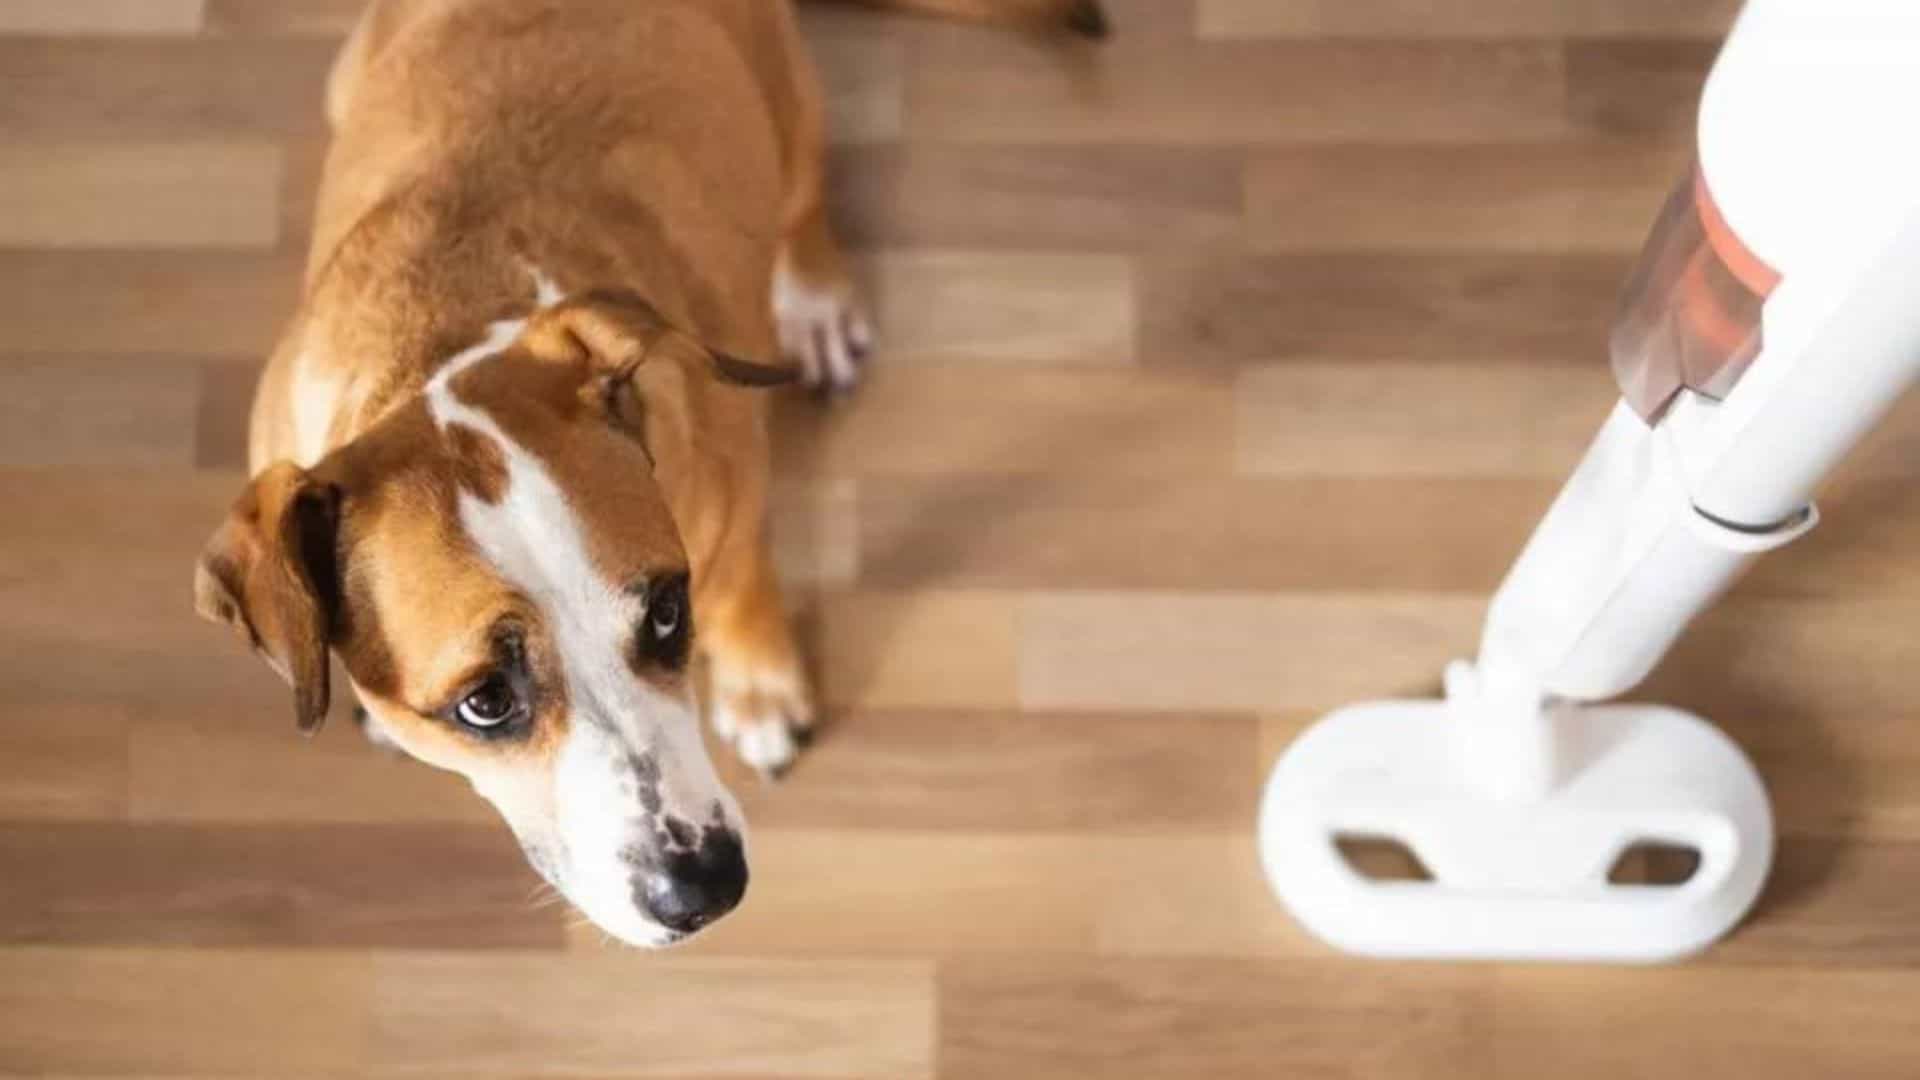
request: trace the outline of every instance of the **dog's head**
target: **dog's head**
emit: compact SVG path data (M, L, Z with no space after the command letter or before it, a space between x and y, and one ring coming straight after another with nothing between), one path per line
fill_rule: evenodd
M544 309L523 323L496 323L486 339L450 360L420 398L391 411L365 433L309 468L282 461L256 476L209 543L196 570L196 605L202 616L232 625L292 687L298 727L315 731L329 707L329 651L337 652L374 724L413 757L463 774L505 817L534 867L593 921L628 943L653 946L679 939L732 909L743 895L747 874L739 810L706 757L686 668L695 624L689 562L665 492L696 482L691 405L724 383L774 384L785 372L714 354L629 295L589 294Z

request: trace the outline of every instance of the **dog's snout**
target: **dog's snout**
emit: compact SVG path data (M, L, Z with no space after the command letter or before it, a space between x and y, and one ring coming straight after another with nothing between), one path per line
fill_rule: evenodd
M736 907L746 890L748 871L738 834L727 829L710 828L703 830L698 848L665 856L658 867L637 876L634 885L637 903L662 925L679 933L689 933L710 924Z

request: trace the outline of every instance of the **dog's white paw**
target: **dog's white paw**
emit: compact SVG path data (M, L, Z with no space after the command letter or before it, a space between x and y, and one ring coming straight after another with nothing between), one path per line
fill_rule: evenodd
M810 740L814 719L813 702L802 681L796 677L757 672L722 673L716 669L711 691L710 721L716 734L732 746L744 763L766 778L777 778L791 766L800 751Z
M830 286L817 284L797 274L783 260L776 271L773 293L773 305L783 357L799 366L807 387L829 394L846 393L857 385L873 342L872 327L850 284L843 281Z

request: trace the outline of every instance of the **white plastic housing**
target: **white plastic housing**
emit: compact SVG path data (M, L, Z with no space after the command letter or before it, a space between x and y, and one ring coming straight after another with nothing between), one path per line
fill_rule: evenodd
M1685 712L1654 706L1604 706L1551 715L1550 738L1563 750L1563 780L1546 797L1523 806L1485 796L1460 756L1457 726L1476 722L1440 702L1379 702L1335 712L1311 728L1283 755L1265 791L1259 825L1263 865L1281 900L1309 932L1344 950L1374 956L1640 962L1675 959L1705 947L1735 925L1757 895L1771 862L1773 831L1766 793L1736 746L1713 727ZM1701 855L1697 870L1680 886L1610 884L1607 874L1621 854L1642 841L1692 848ZM1368 880L1348 865L1333 843L1340 836L1390 837L1407 845L1433 875L1433 882Z

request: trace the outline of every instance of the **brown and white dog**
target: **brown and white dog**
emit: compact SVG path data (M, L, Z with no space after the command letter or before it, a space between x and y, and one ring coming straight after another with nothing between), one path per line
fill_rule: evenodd
M740 813L704 751L688 670L693 651L705 658L710 723L747 763L771 775L790 763L815 713L766 548L767 435L762 387L798 376L819 388L848 388L870 339L822 210L822 97L784 0L376 0L342 50L326 92L332 130L302 302L266 367L252 412L249 485L206 547L194 578L197 610L236 629L293 688L298 727L313 732L328 712L330 653L338 655L375 735L423 761L461 773L500 810L538 871L603 929L634 945L661 945L692 933L737 905L748 879ZM1093 0L897 0L897 6L1100 32L1105 27Z

